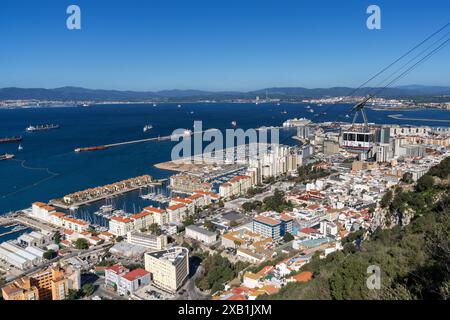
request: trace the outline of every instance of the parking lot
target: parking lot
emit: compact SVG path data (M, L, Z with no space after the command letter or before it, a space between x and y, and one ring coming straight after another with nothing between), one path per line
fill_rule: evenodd
M172 300L176 298L178 296L163 291L155 287L154 285L150 284L136 291L134 294L137 298L144 300Z

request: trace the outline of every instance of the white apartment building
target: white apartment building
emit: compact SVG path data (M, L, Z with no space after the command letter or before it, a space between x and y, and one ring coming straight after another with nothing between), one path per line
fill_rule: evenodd
M167 245L168 241L166 235L162 235L158 236L145 233L141 233L136 231L131 231L127 233L127 242L131 244L142 246L149 249L156 250L160 250L164 249Z
M134 230L134 225L133 221L129 218L125 218L120 216L115 216L110 219L109 224L109 232L115 235L116 236L123 236L127 235L128 232Z
M189 274L189 252L187 248L181 247L174 247L167 250L145 253L145 270L151 273L153 283L160 288L169 292L174 293L183 285Z
M169 223L168 213L164 210L159 208L151 207L153 206L149 206L144 208L144 211L147 212L151 214L153 218L153 223L156 223L161 226Z
M206 244L211 244L217 241L217 236L216 232L213 232L200 227L196 225L190 225L185 228L185 236L205 243Z

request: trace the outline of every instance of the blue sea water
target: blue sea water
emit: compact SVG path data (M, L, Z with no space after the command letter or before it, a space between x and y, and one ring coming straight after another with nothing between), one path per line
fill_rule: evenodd
M122 146L95 152L74 153L74 149L78 147L107 144L122 141L169 135L174 129L181 128L192 129L194 120L202 120L204 129L215 128L223 130L231 127L231 122L236 121L239 128L245 129L263 126L277 126L289 118L302 116L317 121L346 120L342 117L349 110L350 105L314 106L315 114L308 112L304 104L237 104L216 103L212 104L191 103L178 108L176 104L161 104L157 106L137 104L121 105L103 105L86 107L34 108L0 110L0 137L22 135L23 151L17 151L17 144L0 144L0 153L16 153L16 160L0 161L0 214L28 207L35 201L47 201L79 190L102 185L144 174L149 174L157 178L164 178L174 173L153 168L154 164L170 160L171 151L176 142L161 141ZM389 114L402 114L406 117L419 118L450 119L450 111L428 109L408 111L383 111L367 110L370 122L446 126L450 123L410 121L397 120L388 117ZM24 131L28 125L58 123L61 129L30 133ZM145 124L153 124L153 129L145 135L142 129ZM282 133L281 140L293 135L291 131ZM294 140L287 140L294 145ZM135 211L128 206L128 211Z

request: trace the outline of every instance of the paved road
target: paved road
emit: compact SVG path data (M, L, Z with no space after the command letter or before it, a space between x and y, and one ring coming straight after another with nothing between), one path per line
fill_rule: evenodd
M195 285L195 281L198 277L199 276L203 274L203 267L200 265L196 265L194 264L193 268L196 268L194 274L189 278L187 282L183 288L184 289L186 290L188 296L188 300L205 300L209 299L209 296L202 293Z

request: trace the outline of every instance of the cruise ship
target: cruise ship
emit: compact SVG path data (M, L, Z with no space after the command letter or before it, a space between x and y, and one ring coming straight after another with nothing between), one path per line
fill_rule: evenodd
M58 129L59 127L59 125L51 124L47 124L49 125L37 125L35 126L31 125L25 129L27 130L25 131L32 132L37 131L41 131L53 129Z
M283 124L283 127L286 128L300 127L305 126L311 123L311 121L305 118L293 118L295 119L290 119L286 120Z

